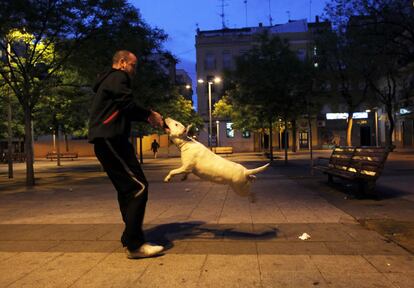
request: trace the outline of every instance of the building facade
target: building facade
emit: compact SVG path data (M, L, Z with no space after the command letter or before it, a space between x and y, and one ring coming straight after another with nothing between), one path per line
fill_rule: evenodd
M198 112L205 122L205 128L199 135L200 141L208 145L210 120L212 124L211 146L233 146L235 151L256 151L266 147L267 138L248 131L233 131L230 119L211 119L210 111L223 94L223 82L211 84L211 94L207 83L216 77L222 78L225 71L235 69L235 59L250 50L257 42L257 35L265 32L288 41L291 49L295 52L299 59L303 60L309 57L313 57L314 50L313 33L318 29L330 27L328 22L320 22L318 18L315 23L309 23L305 20L291 21L287 23L271 26L264 26L260 24L256 27L250 27L238 29L227 29L203 31L197 30L196 41L196 65L197 79L201 79L204 83L197 85ZM296 143L292 143L294 137L289 137L288 146L309 147L309 137L308 128L300 128L297 132ZM275 132L273 142L276 149L284 147L283 135ZM318 145L316 136L312 145Z

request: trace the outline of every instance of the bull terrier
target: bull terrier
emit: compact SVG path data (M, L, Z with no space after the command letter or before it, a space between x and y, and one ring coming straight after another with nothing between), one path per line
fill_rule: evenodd
M246 197L248 196L253 203L255 198L250 191L250 183L256 178L255 174L264 171L269 165L269 164L253 169L248 169L241 165L226 159L214 153L202 144L187 136L189 130L191 126L186 127L181 123L170 118L166 118L165 121L166 130L169 135L172 142L178 147L181 152L181 156L182 166L176 169L171 170L164 180L164 182L169 182L173 176L183 174L182 180L186 180L188 174L193 173L202 179L221 184L228 184L236 194Z

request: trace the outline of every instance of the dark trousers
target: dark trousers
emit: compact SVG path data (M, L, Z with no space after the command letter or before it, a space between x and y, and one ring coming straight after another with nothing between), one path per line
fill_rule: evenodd
M125 226L121 239L122 244L130 250L134 250L140 247L145 241L145 237L142 228L148 194L148 183L137 159L132 145L126 137L118 137L116 138L105 139L101 138L94 141L94 149L97 157L118 193L118 200L120 209Z

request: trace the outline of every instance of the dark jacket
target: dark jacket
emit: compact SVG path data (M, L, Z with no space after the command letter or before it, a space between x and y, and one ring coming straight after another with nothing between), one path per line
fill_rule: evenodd
M142 108L135 104L132 93L131 84L131 80L129 76L126 72L117 69L109 68L99 75L93 87L94 95L90 112L88 140L91 142L98 138L111 138L119 136L129 136L131 128L131 121L147 121L151 111Z

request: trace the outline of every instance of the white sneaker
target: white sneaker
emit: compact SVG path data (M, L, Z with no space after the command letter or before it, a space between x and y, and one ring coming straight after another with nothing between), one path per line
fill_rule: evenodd
M127 255L127 258L132 259L144 258L149 257L155 256L162 252L164 249L164 247L159 245L155 245L150 243L144 243L142 246L135 250L131 251L126 248L125 250Z

